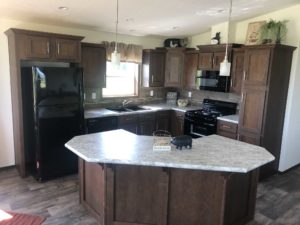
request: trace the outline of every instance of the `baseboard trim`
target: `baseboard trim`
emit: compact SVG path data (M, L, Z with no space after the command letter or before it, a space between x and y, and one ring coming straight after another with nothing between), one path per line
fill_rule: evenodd
M17 167L14 165L13 165L11 166L0 167L0 171L2 171L15 168Z

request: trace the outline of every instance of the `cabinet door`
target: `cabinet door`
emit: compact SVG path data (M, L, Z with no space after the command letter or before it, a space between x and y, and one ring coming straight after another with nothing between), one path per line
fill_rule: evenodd
M159 130L170 131L170 113L169 111L166 111L162 112L158 112L156 116L156 130Z
M166 74L165 81L165 86L168 87L180 87L182 82L183 71L184 55L183 51L181 50L171 50L167 52L166 59L166 71L165 76Z
M220 63L224 60L225 54L225 52L215 52L213 55L213 67L212 65L213 70L220 70Z
M26 57L30 58L45 59L51 58L51 44L50 46L51 41L50 37L42 36L35 36L29 35L25 38L27 39L26 48Z
M242 101L240 113L239 126L239 130L245 132L250 132L256 134L260 134L262 129L262 123L263 119L264 109L266 90L262 88L261 89L255 88L244 88L242 95Z
M123 129L129 132L136 134L138 134L138 124L136 123L129 123L127 124L122 124L118 126L120 127L118 128Z
M264 49L247 49L245 52L245 59L244 63L245 67L244 84L245 86L256 85L263 86L267 85L268 76L269 68L270 54L271 50L266 48Z
M106 81L106 50L104 46L95 44L91 44L83 43L81 48L82 56L81 64L83 68L84 78L84 87L87 88L101 88L105 87Z
M80 193L80 203L87 207L92 214L97 220L100 224L104 224L104 211L105 191L105 177L104 166L96 163L90 163L83 160L79 158L79 171Z
M233 50L232 68L231 77L231 84L230 91L237 94L241 94L242 84L243 75L244 67L244 50L236 49L237 50Z
M238 136L238 140L244 142L251 144L260 146L261 142L261 140L260 135L257 135L245 132L240 132Z
M172 111L171 122L171 132L172 136L176 136L183 135L184 133L184 113L182 112L174 111L173 113Z
M78 62L80 61L81 49L80 41L76 40L67 39L61 38L55 38L55 55L56 59L63 60L71 61L74 62Z
M196 87L195 82L196 77L198 68L199 53L197 52L188 52L185 54L184 65L184 87L190 88L194 88Z
M123 115L118 117L118 128L126 130L135 134L138 134L138 119L137 115Z
M203 52L199 53L199 60L198 65L199 69L204 70L208 70L212 69L213 65L213 55L212 51L211 53L201 53Z
M220 120L218 120L217 125L217 134L221 136L227 137L233 139L237 139L237 129L238 125L234 123L229 122Z
M163 87L164 83L165 73L165 53L159 52L151 52L150 57L150 87Z
M145 135L152 136L154 131L155 131L155 113L149 112L151 113L147 113L139 114L139 132L137 132L141 135Z

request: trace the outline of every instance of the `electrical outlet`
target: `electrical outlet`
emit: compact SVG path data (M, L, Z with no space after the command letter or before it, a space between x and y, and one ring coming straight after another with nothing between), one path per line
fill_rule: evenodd
M96 92L92 92L92 99L95 100L97 95L96 96Z
M192 96L192 92L190 90L188 93L188 97L191 98Z
M154 95L154 91L152 90L150 90L150 96L153 97Z

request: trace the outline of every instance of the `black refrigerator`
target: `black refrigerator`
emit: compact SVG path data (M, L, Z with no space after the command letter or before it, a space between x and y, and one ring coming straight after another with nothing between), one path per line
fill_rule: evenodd
M81 68L59 67L21 67L22 90L23 122L25 151L26 167L34 176L37 180L42 181L68 174L76 173L78 170L78 157L63 145L73 137L83 133L84 116L83 107L83 77Z

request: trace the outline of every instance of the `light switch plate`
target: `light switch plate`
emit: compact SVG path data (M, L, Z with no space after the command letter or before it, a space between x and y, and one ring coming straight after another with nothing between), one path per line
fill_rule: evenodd
M96 98L96 92L92 92L92 99L95 100Z
M150 90L150 96L153 97L154 95L154 91L152 90Z
M191 98L192 96L192 92L190 90L188 93L188 97Z

